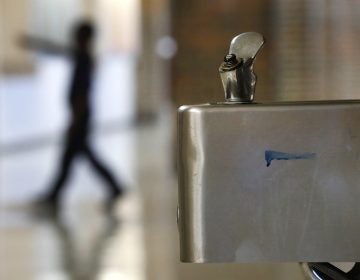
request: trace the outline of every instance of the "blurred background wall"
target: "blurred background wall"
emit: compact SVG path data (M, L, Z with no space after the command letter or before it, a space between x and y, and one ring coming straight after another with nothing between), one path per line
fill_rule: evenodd
M156 110L156 103L169 96L170 84L172 88L172 94L177 104L218 100L222 100L222 89L218 79L217 68L226 52L232 37L239 33L252 30L263 33L268 41L255 64L259 79L257 100L281 99L286 100L335 98L354 98L354 90L358 87L357 76L359 69L358 40L360 4L355 1L255 0L248 3L230 0L220 2L212 1L126 0L122 1L102 0L93 1L87 0L46 1L42 0L1 0L1 42L0 57L2 73L29 71L33 65L30 59L31 55L15 45L17 35L24 33L28 33L44 37L59 43L67 43L70 27L80 17L91 17L95 19L101 31L97 52L120 51L140 54L139 65L139 93L141 97L136 100L138 111L142 114L154 114ZM178 50L171 67L171 83L167 61L159 56L156 49L159 40L171 34L175 38Z
M21 49L18 43L21 35L27 34L43 38L62 45L70 45L69 37L71 29L76 22L81 18L90 18L95 21L98 28L99 36L97 47L98 53L123 51L133 53L139 52L140 46L140 33L141 13L140 0L126 0L122 1L102 0L69 0L57 1L35 0L21 0L17 1L5 0L1 0L1 45L2 73L8 73L17 66L18 71L26 70L26 61L24 57L28 52Z
M263 34L267 38L270 43L263 49L256 64L256 71L260 77L258 87L258 92L264 91L264 82L269 79L269 70L266 66L268 63L272 43L269 34L271 34L271 26L269 26L271 14L271 1L257 0L249 2L232 0L219 2L217 1L194 1L186 0L184 1L174 1L173 10L173 20L174 36L178 42L179 50L173 65L173 94L177 105L215 101L222 101L224 95L218 72L218 68L224 57L227 53L231 39L238 34L248 31L256 31Z
M27 35L38 37L59 45L69 47L70 43L71 27L81 18L90 18L95 22L97 29L97 35L96 54L98 58L97 63L97 74L94 89L102 94L95 94L94 101L96 112L96 123L99 125L128 123L135 119L137 108L136 101L137 79L136 75L141 47L141 2L137 0L114 1L110 0L75 0L61 1L27 0L14 1L8 0L0 0L0 7L0 108L1 112L0 125L0 146L35 141L50 137L61 132L64 128L67 118L67 112L65 104L71 66L68 58L53 56L39 52L32 52L23 48L20 43L21 37Z
M212 1L126 0L122 1L104 0L91 1L87 0L60 1L28 0L15 1L1 0L1 27L0 70L2 74L27 73L35 68L34 55L21 49L16 43L20 34L27 33L43 37L62 44L68 44L69 29L79 17L89 17L95 20L99 29L97 53L103 57L116 53L128 54L135 58L133 67L136 72L136 81L131 102L123 107L133 107L132 117L142 119L148 116L156 116L162 103L172 99L176 105L223 100L223 92L218 75L217 69L228 48L231 38L242 32L255 31L262 33L268 41L260 53L255 66L259 78L256 97L257 101L266 100L299 100L356 98L359 84L357 77L359 73L359 22L360 4L355 1L255 0L248 3L230 0L220 2Z
M237 34L247 31L254 31L262 33L267 41L255 64L255 68L258 78L256 101L271 100L349 99L359 97L358 87L359 63L359 3L355 1L322 0L318 1L280 0L256 0L249 2L232 0L224 1L186 1L174 1L173 10L173 22L174 34L179 46L179 51L173 63L173 93L177 104L206 102L223 100L223 92L218 75L217 69L228 49L230 41Z

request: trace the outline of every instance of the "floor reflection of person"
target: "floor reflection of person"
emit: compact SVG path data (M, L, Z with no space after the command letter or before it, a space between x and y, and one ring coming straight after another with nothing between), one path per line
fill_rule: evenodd
M47 256L51 262L46 262L42 265L53 265L53 267L46 267L56 275L63 275L62 279L80 280L103 279L102 271L106 266L106 260L108 249L118 245L113 242L121 233L121 222L118 216L112 214L108 215L101 212L93 212L96 222L92 221L94 217L86 216L81 216L81 212L75 211L71 213L71 219L82 219L83 225L92 231L83 231L83 227L71 225L71 221L63 216L50 216L48 215L36 216L34 227L39 227L48 229L40 232L40 237L45 238L58 246L46 248L42 252L42 246L35 248ZM79 238L86 241L87 242L79 242ZM42 279L48 279L45 277L38 277Z
M38 38L28 37L23 38L23 44L29 48L40 50L48 53L63 54L70 56L73 63L73 71L68 96L68 104L71 112L71 116L65 141L65 148L63 152L58 173L50 187L49 191L38 201L53 207L57 207L66 182L69 176L75 158L80 155L85 155L99 175L103 178L106 183L109 195L109 206L115 201L115 199L121 196L123 192L123 188L115 179L113 175L101 161L91 148L89 144L89 135L91 128L90 124L92 113L90 102L91 85L93 80L94 60L92 54L92 46L94 35L94 28L91 22L83 21L76 25L73 32L72 47L68 49L54 44Z

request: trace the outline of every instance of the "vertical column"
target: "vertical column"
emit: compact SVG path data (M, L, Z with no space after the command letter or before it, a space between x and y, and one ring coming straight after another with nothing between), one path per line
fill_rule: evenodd
M156 116L157 112L164 103L163 101L167 99L169 87L168 85L169 75L169 62L159 57L156 53L156 45L158 40L170 33L170 0L142 0L141 4L142 6L142 46L139 59L138 72L137 95L137 112L140 119L152 117Z
M353 51L351 59L353 68L352 75L352 88L353 92L347 96L349 98L360 99L360 94L359 90L360 86L360 78L359 80L360 74L360 35L360 1L351 1L352 5L350 12L350 17L352 20L352 26L353 32L352 36L353 40Z
M274 29L275 37L273 38L274 50L272 56L274 60L273 64L275 65L276 78L274 82L276 82L276 88L274 94L274 98L277 100L297 100L304 99L304 79L303 75L305 66L303 61L304 39L304 2L295 0L278 0L273 3L275 8L273 17L274 23Z
M356 62L357 53L360 51L356 49L355 39L356 35L356 30L354 24L359 18L352 18L353 10L356 4L355 1L344 1L333 0L328 1L329 7L329 28L331 32L329 35L329 52L328 63L330 70L328 82L331 87L328 94L330 99L347 99L354 96L354 92L359 89L353 87L353 81L358 79L358 75L354 75L354 66Z
M329 91L328 82L328 73L329 65L327 65L329 55L327 47L327 0L321 0L317 1L305 0L304 31L304 54L303 58L304 62L304 85L303 87L304 91L302 97L305 99L326 99L326 96Z

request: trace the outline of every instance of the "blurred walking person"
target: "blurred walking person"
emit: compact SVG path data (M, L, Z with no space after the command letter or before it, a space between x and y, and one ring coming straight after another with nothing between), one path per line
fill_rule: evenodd
M92 53L92 48L95 32L93 24L87 21L82 21L75 26L72 36L72 45L69 49L58 46L50 42L37 38L28 37L24 38L23 42L27 47L40 50L49 53L69 55L73 63L73 70L68 95L68 103L71 115L65 140L65 147L62 156L57 174L47 193L39 199L38 204L57 208L67 180L70 174L73 164L74 159L78 156L82 155L87 157L94 169L104 180L106 184L108 192L108 206L112 206L116 199L123 194L124 188L116 181L114 176L102 162L90 147L89 142L89 135L91 131L91 124L92 110L90 102L91 88L93 79L94 65L94 61Z

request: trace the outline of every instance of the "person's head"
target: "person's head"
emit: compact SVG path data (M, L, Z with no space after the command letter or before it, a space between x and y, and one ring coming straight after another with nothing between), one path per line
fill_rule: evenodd
M78 22L74 28L73 35L73 42L75 46L76 47L82 49L86 49L90 47L92 43L93 38L95 34L95 30L93 25L92 22L83 20L84 21Z

